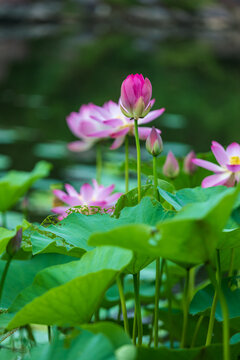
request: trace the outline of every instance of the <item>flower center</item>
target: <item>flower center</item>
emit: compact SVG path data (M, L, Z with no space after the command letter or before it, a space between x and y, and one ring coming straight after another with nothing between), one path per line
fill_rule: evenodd
M230 159L230 164L233 165L240 165L240 157L238 156L232 156Z

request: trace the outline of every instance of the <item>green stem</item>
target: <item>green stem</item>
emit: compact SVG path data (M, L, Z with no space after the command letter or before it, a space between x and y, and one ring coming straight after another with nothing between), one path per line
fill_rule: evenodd
M167 293L168 305L168 314L169 330L170 344L170 348L173 348L173 340L172 323L172 294L170 286L170 278L169 274L167 261L165 261L166 280Z
M129 189L129 139L128 135L126 135L125 140L125 192L127 193Z
M7 219L6 212L2 212L2 227L7 228Z
M226 300L222 291L221 282L221 270L220 255L220 251L221 250L217 249L217 255L216 259L217 267L216 276L216 280L214 280L213 270L212 270L211 266L208 266L207 268L209 272L209 276L215 289L215 291L220 302L222 312L223 322L223 359L225 360L229 360L231 359L230 350L229 340L230 336L229 317L229 313L227 304Z
M187 269L187 273L186 278L184 291L183 300L183 325L182 336L180 346L180 348L184 348L186 344L186 339L188 324L188 319L189 301L189 275L190 271L191 270Z
M140 144L138 130L138 122L135 118L134 120L135 134L136 147L137 153L137 174L138 192L138 202L142 201L141 200L141 157Z
M154 347L157 348L158 346L158 315L159 307L160 289L160 260L158 257L156 260L156 271L155 290L155 302L154 321Z
M153 174L154 180L155 196L157 200L159 200L159 196L157 188L158 186L158 182L157 167L157 157L153 156Z
M231 250L230 264L229 268L228 277L232 277L233 275L234 266L235 250L233 247Z
M195 287L195 270L196 270L194 267L190 269L189 278L189 296L190 296L189 300L191 301L194 295Z
M5 281L9 267L10 263L11 263L12 257L8 257L10 258L8 259L4 268L4 269L1 280L0 285L0 303L1 305L1 301L4 285Z
M134 287L135 306L136 311L136 315L138 330L138 344L139 346L142 345L142 337L143 333L142 324L141 307L140 300L139 286L140 280L140 274L138 273L133 275Z
M206 346L211 344L213 332L214 325L215 319L215 315L217 304L218 298L218 294L217 285L215 285L215 291L213 301L212 303L210 315L208 329L206 341ZM219 284L220 282L221 275L220 262L220 254L218 249L217 251L217 258L216 265L217 269L216 274L216 284Z
M48 335L48 340L50 344L51 342L51 326L48 325L47 327Z
M137 314L136 307L135 305L134 314L133 329L132 340L133 338L133 344L136 345L137 329Z
M96 157L96 166L97 170L96 179L99 185L101 183L102 167L102 151L101 144L99 143L97 144Z
M223 346L224 360L231 360L229 341L230 336L229 317L229 313L227 303L224 295L222 291L221 282L221 268L220 255L220 251L221 250L217 249L217 277L216 286L221 307L223 319Z
M124 324L124 328L127 334L129 334L129 327L127 313L126 303L125 298L123 286L123 282L120 276L118 276L116 282L117 280L117 284L119 292L121 304L122 311Z
M198 319L195 329L192 340L191 347L192 349L195 345L196 341L199 331L201 325L204 318L204 315L201 315Z
M218 297L217 296L217 291L215 290L213 301L212 303L210 315L208 329L206 340L206 344L205 345L207 346L211 344L213 331L214 326L215 316L216 309Z

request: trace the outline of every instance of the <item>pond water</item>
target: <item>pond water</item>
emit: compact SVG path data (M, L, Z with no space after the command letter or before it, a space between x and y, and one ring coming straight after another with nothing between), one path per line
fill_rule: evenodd
M79 178L84 179L94 176L94 169L89 165L94 164L95 153L92 151L78 155L70 154L66 149L66 143L75 139L66 125L65 117L72 111L77 111L81 104L91 102L101 105L109 99L118 100L122 80L130 73L140 72L151 79L153 87L153 95L156 99L155 108L166 107L166 112L156 123L162 131L162 137L166 144L165 150L172 148L177 155L182 155L192 148L196 151L209 151L212 139L216 140L226 145L230 142L240 140L239 123L240 74L239 29L231 26L233 11L222 10L224 14L215 12L201 13L196 17L184 12L172 12L154 5L116 8L108 5L95 6L92 1L92 5L84 6L77 13L76 8L66 10L61 17L53 15L35 19L23 18L11 19L4 17L1 22L0 41L0 154L8 156L1 158L2 170L9 168L30 170L36 161L42 159L50 160L54 166L52 176L58 179ZM107 154L106 158L122 159L123 149L116 153Z

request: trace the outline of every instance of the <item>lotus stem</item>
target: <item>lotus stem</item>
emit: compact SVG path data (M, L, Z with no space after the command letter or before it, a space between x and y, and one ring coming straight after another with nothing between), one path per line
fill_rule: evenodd
M222 290L221 283L221 268L220 255L220 251L218 248L217 251L216 262L217 266L216 277L216 281L212 280L212 283L215 288L215 293L217 298L219 299L221 307L223 320L223 359L225 360L229 360L231 359L230 350L229 340L230 336L229 317L229 313L227 303ZM208 270L210 275L210 279L214 279L212 268L208 265ZM214 314L215 316L215 311Z
M206 340L206 344L205 345L207 346L211 344L213 332L215 317L216 308L217 304L218 297L217 296L217 291L215 290L213 301L212 303L210 315L208 329Z
M133 329L132 340L133 338L133 344L136 345L137 329L137 316L136 307L135 305L134 314Z
M128 135L126 135L125 140L125 192L127 193L129 189L129 140Z
M200 328L203 320L204 319L204 315L201 315L198 319L195 329L192 340L191 347L192 349L195 345L196 341L199 331Z
M154 182L155 194L156 200L159 200L159 196L157 188L158 187L158 183L157 168L157 157L153 156L153 172Z
M166 280L167 293L168 305L168 312L169 330L170 344L170 348L173 348L173 341L172 324L172 295L170 285L170 278L169 274L167 261L165 259L164 263L165 262Z
M48 325L47 328L48 336L48 340L50 344L51 342L51 326Z
M120 274L120 276L117 277L117 284L120 298L122 311L125 332L129 335L129 326L127 312L125 297L124 292L123 284L123 280Z
M232 277L233 275L234 266L235 250L233 247L231 250L230 264L229 268L228 277Z
M190 279L189 273L190 275L190 269L187 269L184 292L183 297L183 325L182 336L180 346L180 348L184 348L186 344L186 339L188 324L188 320L189 302L190 304L189 297L189 277Z
M160 288L160 260L158 257L156 260L156 271L155 290L155 302L154 321L154 347L157 348L158 346L158 317L159 305L160 291L159 286Z
M140 274L138 273L133 275L134 287L135 306L136 311L136 315L138 332L138 344L139 346L142 345L142 337L143 333L142 324L141 307L140 300L139 286L140 280Z
M138 202L142 201L141 200L141 155L140 144L138 130L138 123L137 119L134 119L135 135L136 146L137 154L137 175L138 193Z
M3 271L1 280L0 285L0 305L1 303L2 296L4 285L8 271L12 258L13 257L9 257L4 268L4 271Z

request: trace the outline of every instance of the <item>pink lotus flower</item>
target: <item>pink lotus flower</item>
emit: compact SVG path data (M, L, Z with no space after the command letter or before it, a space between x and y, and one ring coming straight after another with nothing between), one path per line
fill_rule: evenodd
M98 109L98 117L93 117L96 121L100 121L109 126L108 128L91 134L90 136L97 137L110 137L115 139L111 147L112 150L120 147L123 143L126 135L135 135L134 130L134 122L127 117L121 112L120 105L110 100L101 107L97 107ZM152 111L143 119L138 120L138 125L142 125L152 121L161 115L166 110L163 108L156 110ZM151 131L151 127L138 127L139 137L142 140L146 140ZM160 135L161 131L157 130Z
M152 129L146 141L146 148L149 153L153 156L155 157L159 155L163 150L163 144L161 136L159 134L155 128L156 127L152 127Z
M172 179L178 176L180 170L178 161L172 152L170 151L167 156L166 160L163 167L163 174L167 177L172 178Z
M196 172L197 168L197 166L191 161L196 158L196 155L194 151L192 151L188 153L184 159L183 169L186 174L192 175Z
M144 117L147 115L153 105L153 100L151 100L152 94L152 86L150 81L148 78L144 78L142 74L134 74L136 75L130 74L123 82L121 88L121 109L124 115L130 118L134 118L136 119Z
M68 125L73 134L80 138L82 140L73 142L68 145L68 148L73 151L85 151L92 147L95 143L101 139L109 137L115 139L114 143L112 144L111 149L116 149L120 147L124 141L126 134L134 135L134 122L125 116L123 114L120 108L120 105L110 100L101 107L93 104L84 105L80 108L79 113L73 112L67 118ZM141 125L152 121L161 115L166 110L163 108L150 112L144 119L140 119L138 123ZM139 127L139 135L140 139L145 140L151 131L151 128L147 127ZM159 134L160 130L158 130Z
M215 173L207 177L202 181L202 187L206 188L220 185L224 185L230 187L234 186L236 182L240 182L240 145L237 143L233 143L228 146L226 150L217 142L213 141L212 144L211 149L219 165L204 160L198 159L193 159L192 162L197 165Z
M58 206L52 209L52 213L53 212L61 215L58 217L60 221L68 215L67 211L72 207L77 206L88 206L86 207L95 206L99 207L102 209L108 209L114 206L116 202L122 194L120 193L116 193L112 194L115 186L113 185L106 187L99 185L95 179L91 181L93 182L93 188L90 184L86 183L80 188L80 194L69 184L65 184L66 193L63 191L57 189L53 190L54 195L64 203L68 205Z
M79 112L73 112L68 116L66 120L69 127L73 134L82 140L73 142L68 144L68 148L72 151L84 151L90 149L98 140L99 142L99 137L94 137L90 134L108 129L108 125L104 122L97 120L100 115L100 108L92 103L86 105L82 105Z

